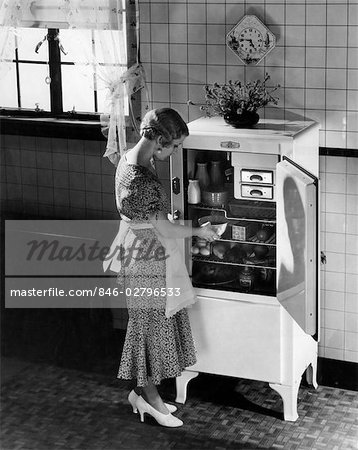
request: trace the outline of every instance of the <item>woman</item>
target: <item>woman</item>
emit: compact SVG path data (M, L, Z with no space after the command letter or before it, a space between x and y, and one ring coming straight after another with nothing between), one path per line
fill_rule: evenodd
M181 146L184 139L189 134L186 124L175 110L168 108L162 108L147 112L141 124L141 137L138 143L121 158L116 173L116 197L117 207L122 219L119 233L115 243L122 248L118 281L125 290L129 319L125 341L118 374L118 378L136 381L136 387L129 395L128 399L133 408L133 413L139 411L142 423L145 413L152 415L161 426L176 427L183 425L181 420L172 415L177 407L164 403L158 392L157 387L163 379L179 376L184 368L194 364L196 360L188 315L185 306L195 302L195 295L187 273L180 272L180 265L177 248L173 245L174 239L190 237L194 234L209 241L219 238L211 227L192 229L186 226L176 225L170 222L167 217L170 210L165 192L156 174L155 160L164 161ZM170 282L177 288L175 292L169 289ZM179 272L182 278L171 275L175 271ZM179 288L175 284L175 280L179 280Z

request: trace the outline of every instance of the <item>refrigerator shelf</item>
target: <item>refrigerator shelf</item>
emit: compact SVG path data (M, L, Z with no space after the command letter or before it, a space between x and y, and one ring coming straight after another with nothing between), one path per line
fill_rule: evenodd
M216 207L212 207L199 203L201 204L188 204L188 207L192 210L197 209L195 210L210 211L211 213L215 212L219 212L223 217L229 221L234 221L241 220L251 222L255 222L275 224L276 222L276 213L271 211L275 208L264 208L267 210L265 215L262 209L246 207L241 210L240 214L234 215L228 215L227 209L223 208Z
M233 266L243 267L260 268L260 269L264 268L274 270L276 270L276 267L273 261L271 264L264 260L262 264L261 264L257 262L255 264L251 263L242 263L244 262L239 263L228 261L223 260L212 255L208 256L196 255L192 255L192 258L193 262L208 263L219 264Z
M253 237L246 239L248 240L240 240L223 238L215 240L215 242L223 242L241 245L242 244L256 245L260 245L272 247L276 247L276 240L275 236L272 242L269 238L267 241L262 241L254 240L255 236L251 236Z

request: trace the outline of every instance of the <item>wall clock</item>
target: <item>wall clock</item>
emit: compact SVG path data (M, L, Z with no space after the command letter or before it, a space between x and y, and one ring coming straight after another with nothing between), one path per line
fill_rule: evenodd
M229 48L239 57L241 61L248 65L251 64L257 64L275 47L276 39L275 35L254 15L245 15L231 30L227 35L226 41Z

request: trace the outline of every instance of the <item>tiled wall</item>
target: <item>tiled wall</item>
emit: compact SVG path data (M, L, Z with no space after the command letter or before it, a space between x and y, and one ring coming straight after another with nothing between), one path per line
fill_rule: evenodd
M1 201L6 203L6 210L36 216L53 218L88 219L107 219L118 218L115 208L113 185L114 167L106 158L101 157L105 150L105 142L61 139L54 139L39 137L5 135L1 137Z
M188 100L200 103L204 101L203 84L217 82L222 83L230 79L245 80L263 78L265 72L270 73L272 82L281 84L279 106L304 114L321 123L320 146L327 147L358 149L358 4L356 0L257 0L253 2L228 0L140 0L141 36L141 58L146 69L153 102L153 106L170 105L180 111L186 120L192 120L200 115L199 108L185 105ZM277 37L277 46L258 66L246 66L226 47L225 38L228 32L245 14L258 15Z
M322 181L322 249L327 255L327 265L322 266L322 329L319 351L322 357L358 362L358 177L357 173L358 155L358 2L346 0L258 0L254 2L222 0L140 0L141 36L141 57L146 70L153 107L170 106L178 110L186 120L192 120L202 115L198 106L187 106L188 99L200 104L204 101L203 84L216 82L223 83L230 79L247 80L261 78L268 72L272 81L281 85L278 95L280 106L316 120L321 123L320 146L325 147L357 150L357 158L322 156L320 170ZM257 66L245 66L225 45L226 34L245 14L256 14L277 36L277 47Z
M358 362L358 158L352 158L320 156L321 182L321 246L327 257L327 264L322 266L321 275L322 288L321 293L322 304L321 311L321 340L319 348L320 355L329 358L341 360Z

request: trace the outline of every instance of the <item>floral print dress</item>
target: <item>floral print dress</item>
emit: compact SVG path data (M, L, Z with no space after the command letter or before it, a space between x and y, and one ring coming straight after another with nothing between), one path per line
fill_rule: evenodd
M195 364L196 360L195 350L187 310L184 308L168 319L165 315L166 296L154 295L166 289L166 262L164 258L140 259L129 258L122 267L117 280L126 293L126 299L129 318L125 340L118 373L118 378L129 380L135 380L137 386L145 386L148 382L148 376L156 386L164 379L179 376L186 367ZM148 223L149 216L160 211L169 212L169 203L163 187L156 175L148 169L139 165L127 163L125 156L120 160L116 173L116 199L118 211L127 218L138 223ZM145 254L149 250L155 254L156 249L163 248L153 228L129 229L121 243L124 249L134 244ZM137 295L136 288L152 288L143 290L144 295Z

